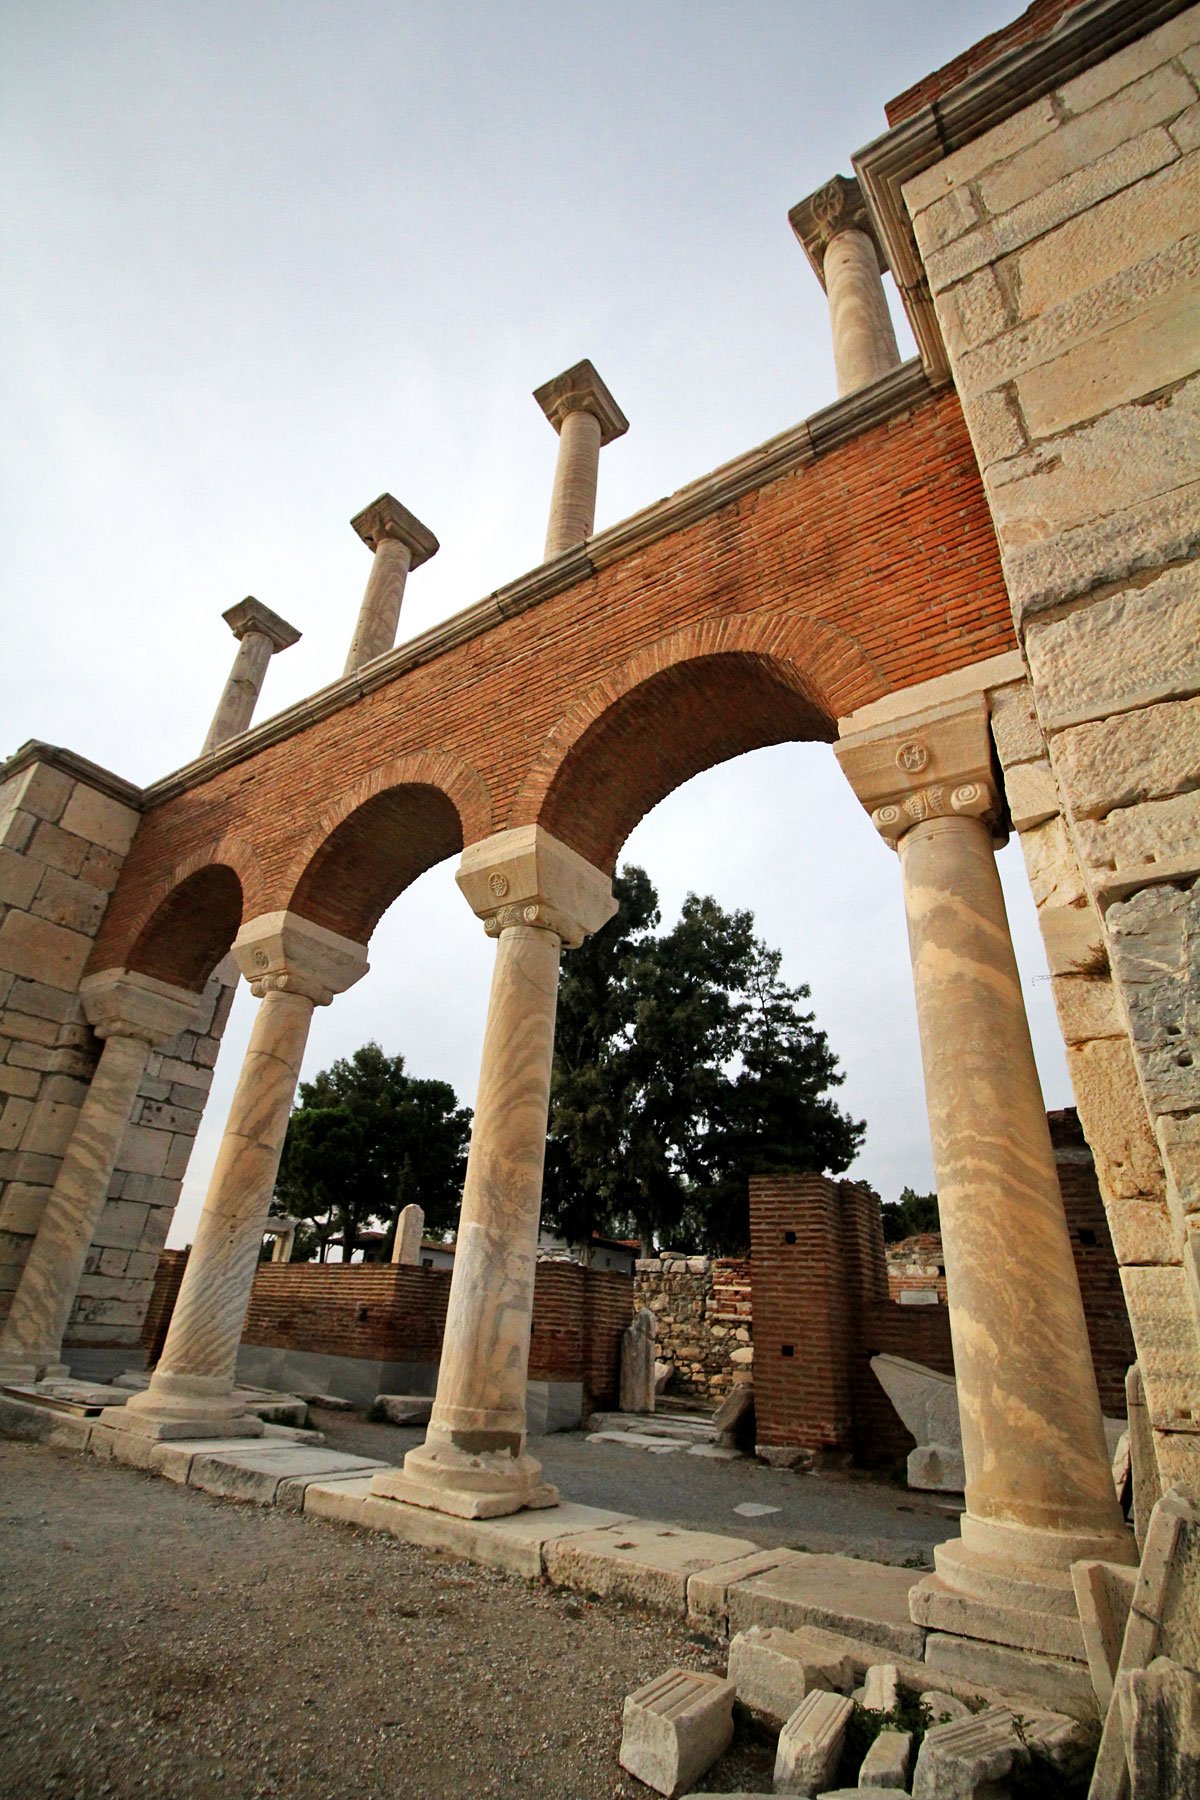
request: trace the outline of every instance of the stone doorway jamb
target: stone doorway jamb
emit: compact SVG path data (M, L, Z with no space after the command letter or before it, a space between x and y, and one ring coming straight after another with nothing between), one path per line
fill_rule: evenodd
M368 972L366 948L290 912L261 915L243 926L232 948L238 965L260 1002L221 1145L163 1351L148 1388L119 1408L104 1409L102 1423L120 1432L156 1439L262 1435L261 1421L243 1412L233 1393L237 1355L289 1117L314 1008L326 1004Z
M436 1396L426 1441L407 1455L402 1470L382 1472L373 1479L371 1493L469 1518L496 1516L557 1503L557 1490L543 1482L540 1464L526 1452L526 1388L560 954L602 926L616 911L610 878L539 826L524 826L472 845L464 853L456 879L497 948Z

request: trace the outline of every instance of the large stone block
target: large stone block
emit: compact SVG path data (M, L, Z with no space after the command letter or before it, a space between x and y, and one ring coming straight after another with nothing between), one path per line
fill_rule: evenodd
M1023 547L1009 547L1004 553L1005 578L1018 627L1024 632L1034 615L1072 600L1106 583L1124 583L1144 571L1154 571L1167 564L1193 557L1200 546L1200 482L1192 481L1175 490L1136 500L1106 517L1087 519L1075 527L1057 530Z
M853 1708L851 1699L836 1694L814 1691L805 1698L785 1723L779 1735L773 1781L775 1793L813 1796L828 1788L838 1765Z
M1112 810L1104 820L1079 820L1075 828L1081 854L1096 876L1098 886L1117 891L1134 887L1146 881L1161 881L1200 873L1200 793L1190 792L1170 798Z
M0 968L44 985L75 993L92 947L92 937L62 927L28 913L10 911L0 924Z
M903 198L910 215L915 218L955 188L966 184L985 171L1005 161L1059 127L1059 117L1048 95L1023 108L948 156L940 159L904 183Z
M1052 739L1052 760L1060 784L1074 816L1100 819L1114 808L1176 796L1184 790L1200 786L1200 697L1181 701L1161 703L1101 721L1094 721L1064 730Z
M993 341L1008 330L1013 322L1010 300L993 269L985 267L938 297L937 311L947 348L956 359L977 346Z
M733 1735L733 1685L714 1675L674 1668L626 1697L619 1763L643 1783L667 1797L686 1793L729 1745Z
M1013 825L1018 832L1026 831L1054 818L1061 813L1061 801L1049 760L1044 760L1016 765L1005 770L1004 786Z
M36 915L71 930L82 932L93 938L98 930L108 901L108 895L103 889L54 869L46 868L30 910Z
M1021 375L1016 384L1016 398L1030 440L1052 439L1082 423L1192 376L1197 367L1196 310L1200 287L1194 277L1190 289L1169 294L1155 305L1142 307L1134 316L1116 322Z
M1070 114L1082 113L1152 70L1185 52L1196 42L1198 29L1195 8L1188 6L1177 16L1068 81L1059 89L1056 97L1061 106Z
M684 1613L687 1609L687 1583L691 1575L748 1556L758 1548L748 1540L671 1528L650 1521L633 1520L617 1528L590 1531L546 1546L547 1570L556 1585L627 1599L660 1611Z
M47 764L36 762L0 787L0 809L17 808L39 819L55 822L59 820L71 795L74 784L71 777Z
M12 906L22 911L29 908L45 871L44 866L36 860L9 849L0 848L0 906Z
M1200 1115L1183 1116L1163 1115L1155 1121L1155 1134L1163 1160L1167 1181L1167 1201L1177 1238L1181 1241L1188 1221L1200 1213Z
M778 1724L783 1724L810 1691L848 1692L854 1686L855 1666L840 1638L815 1630L790 1631L780 1628L753 1627L732 1637L729 1648L728 1677L735 1687L739 1701Z
M1106 598L1056 621L1032 621L1024 637L1041 717L1050 731L1200 693L1200 569L1188 567L1167 570L1145 585Z
M1179 1423L1190 1429L1195 1403L1196 1371L1200 1353L1195 1319L1187 1297L1181 1264L1170 1265L1133 1265L1120 1269L1151 1423L1156 1430L1169 1430Z
M1184 890L1173 887L1153 887L1109 908L1107 919L1115 978L1120 984L1144 1091L1153 1114L1200 1110L1200 1071L1194 1055L1200 1028L1200 886Z
M121 1171L157 1177L164 1175L172 1142L171 1136L168 1132L131 1124L123 1135L115 1166Z
M1165 1186L1159 1154L1137 1078L1129 1045L1125 1039L1106 1039L1068 1047L1067 1063L1083 1128L1096 1162L1097 1175L1104 1198L1164 1197Z
M80 782L76 786L62 815L61 824L63 829L117 854L122 854L128 850L138 825L140 815L135 809L97 791Z
M1033 690L1029 683L1024 681L995 690L990 697L990 722L992 734L1002 767L1006 771L1014 765L1039 761L1046 755L1046 744L1036 712Z
M1116 1257L1120 1264L1179 1264L1180 1252L1165 1201L1150 1199L1127 1199L1115 1198L1107 1204L1106 1213Z
M793 1631L812 1625L874 1645L897 1656L920 1659L925 1632L910 1619L910 1592L915 1579L913 1571L841 1556L798 1553L793 1560L759 1576L740 1582L728 1592L730 1630L739 1631L754 1625L780 1626Z
M93 1243L96 1247L138 1249L146 1225L148 1208L144 1205L109 1199L105 1205L93 1236Z
M1124 1029L1112 980L1108 976L1056 975L1052 976L1052 989L1060 1028L1066 1045L1075 1045L1098 1039L1123 1036Z

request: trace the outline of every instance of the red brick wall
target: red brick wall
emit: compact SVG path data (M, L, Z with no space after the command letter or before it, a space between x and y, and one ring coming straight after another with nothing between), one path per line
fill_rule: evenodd
M855 1462L864 1467L888 1467L903 1461L916 1443L905 1427L870 1367L870 1357L881 1353L899 1356L953 1376L954 1370L948 1309L943 1306L904 1306L884 1300L865 1309L860 1320L860 1334L853 1357L852 1376L855 1409L854 1440Z
M926 76L884 107L889 126L895 126L938 99L1006 52L1034 39L1047 35L1068 11L1079 4L1079 0L1036 0L1013 22L979 41L938 70Z
M154 1364L160 1356L188 1260L189 1251L177 1249L163 1249L160 1253L150 1301L142 1328L141 1341L146 1353L147 1364Z
M633 1283L630 1277L614 1271L587 1270L583 1293L583 1378L585 1394L585 1414L594 1407L598 1410L614 1409L619 1403L620 1351L622 1337L633 1316Z

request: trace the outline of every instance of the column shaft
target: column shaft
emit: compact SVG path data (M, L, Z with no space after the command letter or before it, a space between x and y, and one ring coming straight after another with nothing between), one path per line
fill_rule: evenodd
M381 537L375 549L372 568L362 603L344 671L347 676L366 663L394 648L405 585L414 554L410 545L393 537Z
M899 840L940 1213L963 1434L967 1509L962 1528L963 1548L1021 1563L1064 1568L1074 1556L1118 1553L1125 1532L1113 1489L1084 1316L989 826L973 816L948 816L919 823ZM1076 1547L1096 1539L1096 1550Z
M271 638L262 632L247 631L240 641L231 672L224 689L201 753L207 755L230 738L246 730L251 721L274 648Z
M103 1210L118 1153L152 1046L145 1039L113 1034L104 1040L101 1055L18 1285L0 1340L0 1368L11 1378L37 1379L43 1372L64 1373L61 1358L63 1337L93 1236Z
M824 251L823 270L830 313L839 396L844 396L873 383L899 366L900 358L879 269L877 254L872 238L863 230L848 228L833 237Z
M589 411L577 410L566 414L561 423L559 447L544 557L549 560L586 540L594 526L599 457L602 435L601 421Z
M233 1419L241 1434L256 1434L231 1397L237 1354L288 1121L314 1007L313 999L302 993L272 987L260 1003L220 1149L164 1348L149 1388L126 1404L130 1424L163 1420L163 1435L186 1437L228 1427ZM121 1424L106 1414L106 1423Z

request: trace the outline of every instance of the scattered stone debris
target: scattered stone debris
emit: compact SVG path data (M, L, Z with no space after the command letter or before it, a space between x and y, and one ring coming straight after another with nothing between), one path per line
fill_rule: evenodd
M673 1797L685 1793L728 1747L733 1737L734 1684L715 1676L675 1667L628 1696L624 1705L620 1765L662 1795Z

